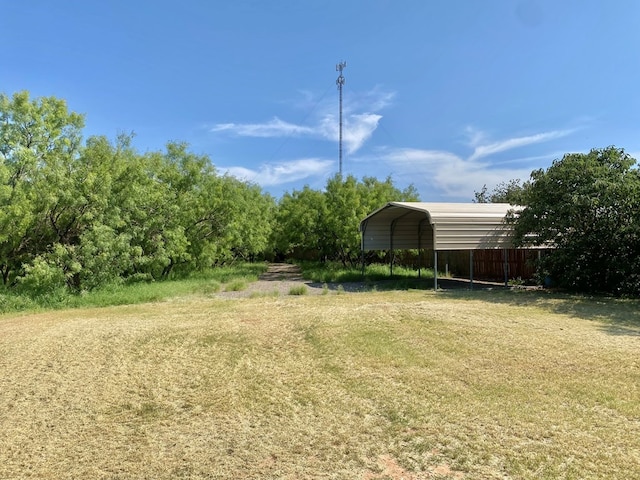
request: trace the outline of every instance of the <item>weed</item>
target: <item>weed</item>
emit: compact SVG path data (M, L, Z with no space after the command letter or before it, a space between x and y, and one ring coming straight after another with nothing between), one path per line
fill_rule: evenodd
M241 291L246 289L247 287L247 281L243 279L235 279L228 283L225 287L225 291L231 292L232 291Z
M221 289L221 283L215 280L211 280L213 281L204 284L199 288L200 292L206 295L209 294L213 294L219 292Z
M289 295L305 295L308 293L308 289L306 285L298 285L300 286L295 286L290 288L289 291Z

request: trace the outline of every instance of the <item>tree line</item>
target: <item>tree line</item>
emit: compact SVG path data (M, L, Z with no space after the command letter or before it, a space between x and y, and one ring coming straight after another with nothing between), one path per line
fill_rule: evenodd
M84 117L67 109L66 101L53 97L31 98L27 91L8 96L0 94L0 277L3 287L44 294L62 288L78 292L114 282L157 280L191 273L240 259L291 257L339 260L346 264L355 263L359 257L359 220L387 201L419 199L413 187L400 192L389 178L385 180L335 176L329 179L323 192L307 188L285 194L278 202L258 186L218 172L208 156L193 154L184 143L168 143L164 151L141 153L133 148L131 135L121 135L113 141L101 135L83 140Z
M275 199L258 186L218 172L208 156L193 154L184 143L168 143L163 151L140 153L132 145L132 135L120 135L113 141L102 135L83 139L84 116L69 111L65 101L54 97L30 98L28 91L0 97L0 287L44 294L60 288L78 292L111 283L156 280L182 276L241 259L295 259L336 260L349 267L361 260L359 221L388 201L419 201L418 194L413 185L401 191L390 178L383 180L336 175L328 179L324 189L316 190L306 186ZM541 277L550 278L557 286L574 290L639 296L640 292L640 174L635 160L622 149L613 146L584 153L565 154L548 168L535 170L525 182L510 179L490 191L485 187L475 194L475 202L507 202L524 208L513 218L516 245L549 247L538 266ZM378 258L376 252L368 252L369 260Z

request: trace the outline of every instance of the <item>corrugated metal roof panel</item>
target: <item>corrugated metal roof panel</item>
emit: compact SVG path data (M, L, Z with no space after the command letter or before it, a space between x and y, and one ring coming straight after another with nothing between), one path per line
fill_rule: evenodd
M415 249L422 248L442 250L458 250L504 248L512 247L511 239L512 227L505 222L509 211L518 211L521 207L503 203L439 203L417 202L391 202L364 218L359 226L362 233L363 249L368 250Z

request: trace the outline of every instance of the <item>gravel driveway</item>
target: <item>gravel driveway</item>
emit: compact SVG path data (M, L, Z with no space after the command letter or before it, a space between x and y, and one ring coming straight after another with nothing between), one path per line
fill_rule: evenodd
M223 291L218 293L217 296L225 298L239 298L264 295L289 295L291 290L303 286L307 288L306 294L311 295L316 295L341 290L345 292L360 292L368 290L364 282L332 283L325 284L317 282L312 282L304 279L300 267L296 265L281 263L271 263L264 274L260 276L258 281L248 284L246 289L239 291Z

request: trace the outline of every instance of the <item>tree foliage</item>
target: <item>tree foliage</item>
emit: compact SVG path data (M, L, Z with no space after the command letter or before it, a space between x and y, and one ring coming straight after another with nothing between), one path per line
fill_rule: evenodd
M520 215L515 225L517 242L524 245L549 246L553 248L543 259L541 267L560 286L586 292L604 292L636 295L640 294L640 175L634 159L619 148L609 147L602 149L595 149L586 154L567 154L561 160L557 160L546 170L537 170L532 173L526 196L526 207Z
M512 180L501 182L490 192L485 184L479 192L478 191L474 192L474 203L508 203L512 205L524 205L526 202L526 192L529 185L528 182L521 184L520 179L512 179Z
M35 294L50 295L68 291L80 292L115 282L166 279L240 259L247 260L275 255L299 259L307 258L339 260L345 265L357 263L360 257L359 223L365 216L389 201L410 201L419 199L414 187L399 191L389 177L384 181L369 177L359 180L352 176L337 175L329 179L323 192L308 187L286 194L277 202L257 186L217 172L208 156L194 154L183 142L168 143L165 150L140 153L132 145L132 135L120 135L114 141L100 135L82 139L83 116L70 111L63 100L50 97L32 99L26 91L11 96L0 95L0 282L6 288L23 289Z
M190 153L184 143L168 143L166 151L141 154L131 147L131 136L120 136L114 143L103 137L92 137L82 144L83 116L68 111L64 101L53 98L30 99L26 91L10 97L0 95L0 272L3 283L43 293L69 288L77 291L124 279L161 279L177 272L182 274L240 257L247 258L268 250L275 201L255 186L217 173L209 158Z
M315 258L337 260L346 265L352 265L358 262L361 254L359 224L363 218L389 201L418 201L418 195L413 185L402 191L394 186L391 178L381 181L372 177L366 177L359 181L353 176L344 177L338 174L328 179L325 190L317 191L306 187L300 191L295 191L291 194L285 194L279 202L274 231L274 243L279 254L302 258Z

